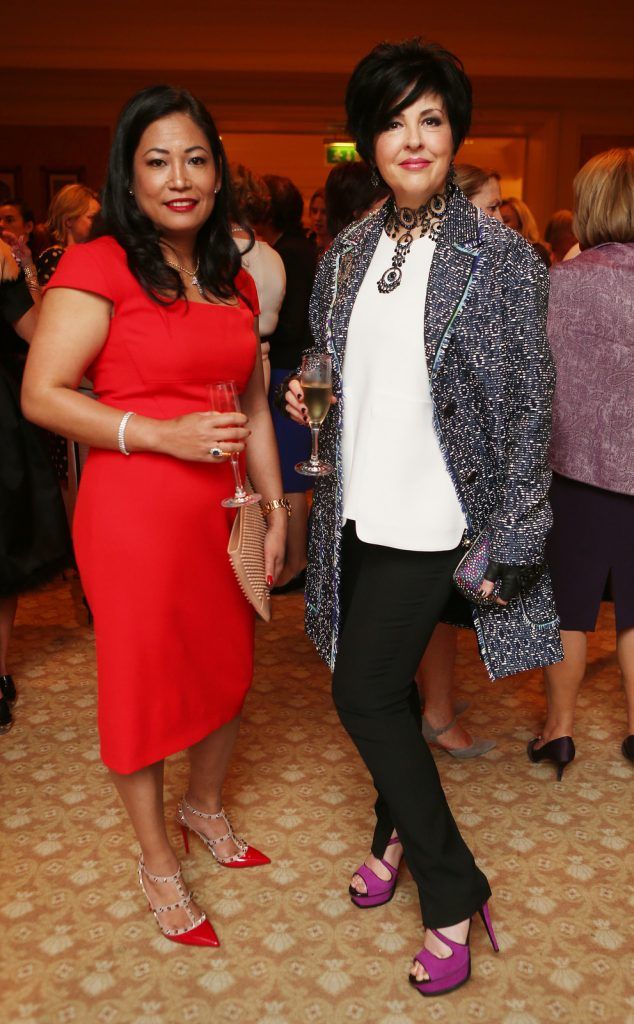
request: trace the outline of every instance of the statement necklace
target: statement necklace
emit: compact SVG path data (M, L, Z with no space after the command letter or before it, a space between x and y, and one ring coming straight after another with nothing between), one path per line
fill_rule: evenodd
M435 194L425 203L416 209L406 207L398 208L392 198L388 205L388 212L384 227L386 234L393 239L398 239L390 268L385 271L377 283L379 293L386 294L392 292L400 285L402 277L402 268L414 240L412 231L420 226L421 231L420 238L428 234L432 241L437 241L448 204L449 188L443 193Z
M197 276L199 270L200 260L198 259L193 272L178 264L165 260L165 263L170 267L184 274L191 278L191 284L197 288L201 297L205 297L204 289Z

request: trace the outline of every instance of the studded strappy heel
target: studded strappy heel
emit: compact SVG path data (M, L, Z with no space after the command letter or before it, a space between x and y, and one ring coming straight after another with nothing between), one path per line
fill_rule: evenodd
M217 813L210 814L196 809L183 796L178 807L176 819L181 829L186 852L189 853L188 830L197 835L211 853L218 864L224 867L233 868L239 868L259 866L270 864L270 859L235 835L223 808ZM185 817L185 810L192 815L205 820L223 820L227 832L219 837L211 838L194 827ZM222 857L216 852L216 846L220 843L231 839L237 847L238 852L232 856Z
M145 866L141 855L138 865L138 872L139 882L148 902L149 908L153 913L159 928L163 935L171 941L187 945L206 947L218 947L220 943L204 911L197 918L191 909L192 893L185 890L180 867L175 874L168 876L158 876L149 872ZM152 883L172 883L176 888L179 899L172 903L156 907L152 905L143 883L144 874ZM182 908L190 919L190 925L180 928L169 928L162 925L159 914Z

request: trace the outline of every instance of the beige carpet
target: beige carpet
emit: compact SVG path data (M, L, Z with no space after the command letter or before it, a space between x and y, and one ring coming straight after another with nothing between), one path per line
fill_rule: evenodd
M495 957L478 920L472 932L473 972L469 985L443 998L424 1000L407 986L408 962L421 943L418 903L411 878L404 872L392 904L368 912L356 910L345 895L349 876L365 854L371 827L373 791L331 708L328 674L303 636L300 596L276 598L275 622L258 631L256 679L225 797L236 827L273 858L271 867L240 873L219 868L196 840L184 870L218 931L223 945L217 951L187 950L161 939L135 880L135 841L98 757L94 708L94 661L91 629L77 622L68 584L61 582L21 601L11 660L20 695L12 731L1 738L0 1017L2 1024L408 1024L418 1021L469 1024L634 1024L632 768L618 751L624 732L624 702L614 655L611 610L607 605L591 647L588 681L580 702L576 762L557 785L552 766L530 766L523 748L540 720L541 694L538 673L493 686L486 681L469 634L461 637L458 689L473 702L464 720L480 735L497 736L498 747L485 757L462 764L439 752L438 762L455 815L495 891L491 907L502 951ZM165 807L170 818L185 781L184 757L169 761Z

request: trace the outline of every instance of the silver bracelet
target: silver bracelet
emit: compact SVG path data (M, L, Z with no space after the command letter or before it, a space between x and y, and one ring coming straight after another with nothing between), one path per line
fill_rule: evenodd
M127 449L125 445L125 432L128 421L135 413L131 411L127 411L123 416L120 422L118 430L118 447L121 454L128 456L131 454Z

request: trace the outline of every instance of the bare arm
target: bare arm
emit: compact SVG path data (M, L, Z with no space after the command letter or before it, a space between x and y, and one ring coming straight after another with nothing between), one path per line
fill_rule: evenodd
M251 433L247 446L247 470L254 487L265 502L281 498L284 494L276 441L264 384L262 360L256 357L253 372L241 399L242 407L247 416ZM265 543L265 559L267 575L275 581L283 568L287 527L287 513L283 508L272 511L267 517L269 526ZM260 339L257 319L254 326L259 352Z
M22 390L22 407L27 418L58 433L94 447L110 450L118 450L118 431L123 411L90 399L76 390L87 368L98 355L106 341L110 329L112 302L100 296L72 289L60 288L47 292L27 361ZM219 461L208 452L215 445L229 452L242 450L248 433L242 414L204 412L163 420L135 414L128 422L125 437L128 452L147 451L171 455L180 459L213 463Z

